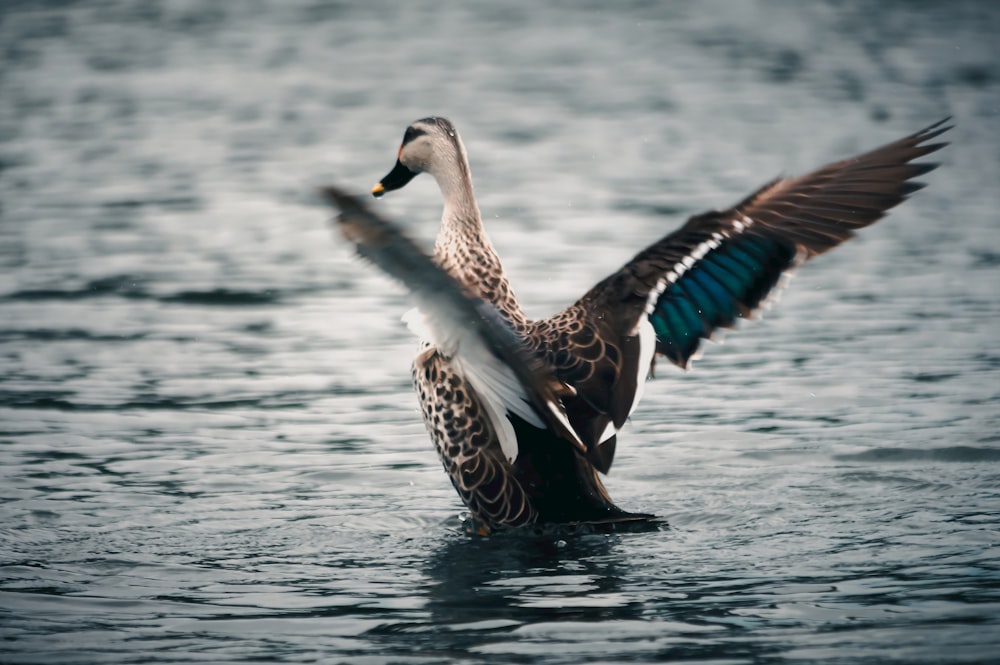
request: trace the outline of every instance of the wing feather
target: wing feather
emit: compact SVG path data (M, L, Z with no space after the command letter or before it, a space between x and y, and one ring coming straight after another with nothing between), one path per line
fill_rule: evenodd
M516 436L503 414L507 412L525 413L521 400L554 432L582 452L586 449L571 425L560 400L562 386L550 369L529 347L492 304L467 294L460 284L428 256L395 224L374 213L360 198L336 187L328 186L321 191L324 197L342 211L337 221L343 235L354 244L358 254L404 284L416 297L426 325L437 330L437 336L450 341L459 355L458 365L464 364L471 380L479 380L477 387L488 401L491 397L501 403L486 405L492 412L497 431L509 438L504 447L506 453L516 448ZM508 370L519 386L512 385Z
M566 401L569 418L593 457L610 467L615 434L636 405L644 377L651 371L652 351L642 349L641 331L649 324L655 336L655 351L684 368L719 328L732 328L738 319L749 317L772 298L784 278L801 263L840 244L885 215L887 211L924 186L912 179L935 169L936 163L910 163L915 159L939 150L946 143L927 143L949 129L945 119L909 136L858 156L833 163L798 178L779 178L766 184L731 208L692 216L681 228L648 247L557 316L534 325L541 351L550 355L561 379L576 388L577 397ZM583 327L602 340L605 354L594 358L592 344L584 347L566 341L559 332ZM610 441L609 451L600 451Z

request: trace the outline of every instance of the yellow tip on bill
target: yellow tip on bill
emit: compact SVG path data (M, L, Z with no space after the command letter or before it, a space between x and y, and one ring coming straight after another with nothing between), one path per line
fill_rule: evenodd
M376 196L383 194L385 190L383 185L380 181L372 188L371 193Z

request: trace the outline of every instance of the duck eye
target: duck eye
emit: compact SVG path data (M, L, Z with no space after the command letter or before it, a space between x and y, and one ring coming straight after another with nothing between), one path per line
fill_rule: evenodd
M401 145L405 145L420 136L426 134L424 130L410 126L405 131L403 140Z

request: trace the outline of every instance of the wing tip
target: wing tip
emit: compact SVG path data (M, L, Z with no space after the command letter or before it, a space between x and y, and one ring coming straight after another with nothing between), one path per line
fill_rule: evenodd
M318 188L317 192L322 199L328 204L343 210L350 207L360 207L358 198L339 186L328 184Z
M363 198L347 189L334 184L328 184L317 188L317 193L326 204L341 211L337 221L344 222L348 218L354 216L364 216L370 221L376 221L382 224L386 224L386 220L377 215L369 206Z
M916 132L913 136L915 138L919 137L921 141L929 140L946 132L954 128L956 124L945 124L952 121L953 116L949 115Z

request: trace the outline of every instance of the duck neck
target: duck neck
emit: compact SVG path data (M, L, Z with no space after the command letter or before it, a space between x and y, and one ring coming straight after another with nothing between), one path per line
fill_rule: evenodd
M489 239L482 222L480 211L475 199L468 164L462 154L457 168L444 177L438 176L437 180L444 199L444 210L434 253L436 262L463 284L472 294L492 303L515 325L523 324L526 320L512 291L500 261Z
M481 214L473 193L471 178L464 178L439 178L438 181L444 201L444 207L441 224L436 244L436 250L439 254L452 248L484 245L493 253L482 223ZM467 175L467 164L465 171Z

